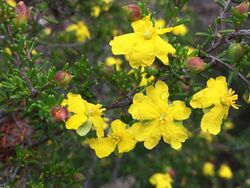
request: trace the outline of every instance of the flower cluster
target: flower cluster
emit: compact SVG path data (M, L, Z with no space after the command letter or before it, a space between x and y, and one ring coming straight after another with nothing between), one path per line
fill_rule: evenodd
M114 55L124 54L131 66L137 68L141 66L141 71L142 79L139 87L145 87L146 93L140 92L134 95L132 103L128 110L132 117L134 124L128 125L118 119L113 121L107 134L105 134L104 127L105 123L102 114L105 109L99 104L93 104L86 101L78 94L68 93L68 99L63 99L62 106L66 106L68 111L71 113L65 123L67 129L74 129L79 135L84 136L92 129L96 130L97 137L89 139L88 143L91 148L95 150L97 156L101 158L108 156L117 149L119 153L123 153L128 152L134 149L137 142L143 142L146 149L153 149L160 142L161 138L175 150L179 150L184 142L189 138L189 131L183 126L183 121L188 119L191 113L191 108L187 107L185 102L179 100L169 101L169 89L167 84L162 81L156 81L155 85L150 85L155 79L154 75L146 79L147 74L144 67L152 65L156 57L166 65L169 63L168 54L175 54L175 48L170 44L161 38L160 35L170 32L182 35L186 32L184 25L168 28L164 28L165 22L158 20L154 26L149 16L143 18L132 23L134 33L125 34L114 38L110 43ZM207 82L207 87L193 95L190 104L192 108L199 108L203 110L204 114L201 121L201 128L204 133L208 132L215 135L220 132L223 119L227 118L230 106L238 110L238 106L235 103L238 97L232 89L228 89L225 77L221 76L214 78L210 78ZM120 72L122 60L110 57L104 62L108 66L116 66L116 70ZM213 170L211 165L207 163L203 170L207 173L211 175ZM77 27L82 27L82 23L78 23L77 25L73 25L68 28L70 31Z

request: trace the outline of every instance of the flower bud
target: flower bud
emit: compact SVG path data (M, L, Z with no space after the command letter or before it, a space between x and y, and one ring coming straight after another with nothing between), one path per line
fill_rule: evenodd
M123 7L123 11L124 10L129 21L136 21L142 18L142 13L140 7L137 7L139 6L133 4L129 4L129 5Z
M247 12L249 7L249 3L246 1L245 1L241 3L234 8L236 9L238 13L243 14Z
M27 8L23 1L21 1L16 5L15 10L16 17L15 20L16 24L21 25L27 23L31 10L30 8Z
M70 73L63 71L59 71L55 74L54 78L55 82L60 86L63 86L69 84L72 79L72 75Z
M188 59L187 62L186 67L192 72L199 72L203 70L204 70L205 66L205 64L203 60L199 57L192 57Z
M69 114L68 110L65 107L61 106L53 106L50 111L53 121L58 122L62 122L66 120L68 118Z
M228 56L231 60L236 61L240 60L244 53L244 51L241 45L242 44L236 43L232 43L229 47Z

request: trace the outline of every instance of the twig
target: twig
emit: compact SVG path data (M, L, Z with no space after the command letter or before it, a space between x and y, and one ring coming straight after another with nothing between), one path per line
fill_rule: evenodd
M47 136L45 137L39 141L36 142L30 145L31 149L32 148L36 147L42 144L47 142L50 138L51 137ZM57 136L61 134L66 130L64 129L60 130L59 130L54 133L55 136Z
M231 0L227 0L226 4L225 4L224 8L221 9L219 16L217 19L219 19L219 23L216 24L214 34L215 37L212 43L212 47L213 46L217 43L215 43L218 33L221 28L221 21L225 18L225 14L228 9L230 4L231 4Z
M222 44L224 44L225 40L227 42L238 37L239 36L250 36L250 29L246 29L244 30L240 30L233 32L229 33L226 37L221 38L220 40L213 44L212 45L211 47L206 50L206 52L210 52L212 51Z
M218 58L212 55L208 54L206 56L212 59L214 63L215 62L219 63L224 66L228 69L232 71L234 71L234 68L230 65L224 62ZM237 75L245 82L248 87L250 87L250 82L247 78L247 77L242 74L243 73L238 72Z

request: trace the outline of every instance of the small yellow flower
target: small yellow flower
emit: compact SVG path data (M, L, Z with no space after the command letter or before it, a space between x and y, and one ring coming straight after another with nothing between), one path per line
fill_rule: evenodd
M203 166L203 174L206 176L214 176L215 174L214 167L213 163L209 162L205 162Z
M12 7L16 7L16 1L14 0L6 0L7 3Z
M193 95L190 105L194 108L200 108L204 109L204 115L202 118L201 123L201 127L202 131L207 132L207 131L212 134L216 135L220 132L221 128L222 120L227 118L230 107L231 106L236 109L238 109L238 106L234 102L238 99L238 95L233 93L235 92L231 89L228 89L227 85L226 78L222 76L220 76L215 79L211 78L207 81L207 87L204 89Z
M139 87L147 86L148 85L152 83L155 78L152 74L150 77L147 77L147 73L145 72L143 72L141 76L142 76L141 81L139 85Z
M110 155L115 149L117 146L119 154L120 153L128 152L132 150L133 150L137 142L134 137L134 132L132 128L125 128L128 126L120 120L116 120L111 123L111 127L112 131L107 137L97 138L93 138L89 140L89 144L91 148L95 150L96 155L100 158L106 157Z
M120 36L115 37L110 43L112 50L113 54L118 55L125 55L129 62L132 67L137 68L140 66L144 67L149 66L153 63L156 57L162 61L165 65L169 64L168 54L175 54L175 48L170 44L164 40L159 36L166 33L171 32L173 28L169 28L159 29L153 26L149 16L147 16L140 20L133 22L132 25L134 33L125 34Z
M244 93L243 98L247 104L250 104L250 94L245 94Z
M82 99L81 95L77 94L69 93L67 95L68 99L64 99L62 103L62 106L67 106L68 111L74 114L65 122L67 130L68 129L79 130L82 126L86 126L90 125L92 126L89 126L89 131L92 127L96 130L97 136L98 137L103 137L104 135L104 121L102 117L101 117L103 112L105 109L99 104L94 105L96 104L89 103L83 99Z
M175 35L183 36L186 35L188 31L187 27L183 24L181 24L179 25L174 27L173 31L171 32Z
M172 33L175 35L179 35L182 36L186 35L188 31L187 27L183 24L180 24L180 25L173 27ZM165 27L166 23L163 19L156 19L155 22L155 27L160 29L161 28Z
M101 12L101 7L99 6L93 6L91 9L91 16L94 17L99 17L99 16Z
M233 175L231 168L226 164L222 164L219 169L218 174L221 178L230 179L234 176Z
M48 36L48 34L49 36L52 32L51 28L47 27L43 29L43 33Z
M169 173L155 173L157 174L153 174L150 178L149 180L151 184L155 186L157 188L172 188L172 183L173 181Z
M129 112L133 118L140 121L136 123L132 126L136 131L136 137L137 141L144 141L144 146L148 149L153 149L159 142L162 136L164 141L164 142L170 144L173 149L180 149L182 144L188 137L188 132L186 128L182 125L182 121L188 118L191 112L191 110L186 106L184 102L178 100L171 103L169 103L168 99L169 95L168 91L168 87L165 83L161 81L157 81L154 87L149 85L146 89L146 95L139 93L135 95L133 99L133 104L129 107Z
M122 62L121 59L112 57L107 57L105 61L105 65L110 66L116 65L114 66L116 66L116 70L118 71L121 70L121 66Z
M88 39L90 39L91 35L90 37L90 33L87 26L83 21L79 21L78 23L69 25L66 29L67 32L75 32L76 34L77 39L79 42L83 42L87 40Z
M225 130L230 130L234 128L234 123L230 120L224 122L224 126Z
M11 56L12 54L12 50L11 52L10 48L6 47L5 49L4 47L4 50L7 54Z

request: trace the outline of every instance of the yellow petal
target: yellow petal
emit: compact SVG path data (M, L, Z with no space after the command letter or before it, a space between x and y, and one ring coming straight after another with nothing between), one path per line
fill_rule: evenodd
M183 120L187 119L190 115L191 113L191 109L187 107L186 106L184 102L182 101L177 100L175 101L171 104L171 105L169 109L171 115L172 115L175 120Z
M142 19L134 22L133 21L131 25L134 31L134 32L138 32L143 33L145 32L145 30L153 28L153 25L151 21L150 16L147 16Z
M97 137L103 137L104 135L104 121L102 117L97 115L95 116L91 116L89 117L91 122L92 122L96 131Z
M132 67L137 68L140 66L145 67L143 66L148 66L152 65L155 59L155 53L154 44L152 40L151 39L145 40L147 39L143 39L138 43L134 44L133 49L130 53L126 54L128 55L126 56L129 62Z
M112 133L115 134L121 134L126 130L126 126L128 126L120 120L118 119L116 120L115 120L111 123Z
M134 48L144 40L142 35L137 33L130 33L128 34L123 35L115 37L114 38L114 39L109 42L111 43L109 43L112 48L111 49L113 53L113 54L118 55L127 54L131 52Z
M174 35L178 35L182 36L186 35L188 31L187 27L183 24L179 25L174 27L172 32Z
M135 137L137 141L144 141L144 146L148 149L153 149L159 142L161 138L161 131L159 126L159 122L157 121L149 121L151 122L144 123L142 124L138 123L132 126L137 126L138 130L138 131Z
M190 105L194 108L206 108L212 105L216 105L221 103L221 97L223 97L227 92L227 85L225 77L221 76L215 79L211 78L207 81L207 88L204 89L200 91L193 95Z
M66 128L69 129L73 129L75 130L79 128L83 123L87 121L87 118L85 114L75 114L71 116L66 122Z
M141 93L139 93L135 95L133 99L133 103L130 107L128 111L132 115L133 119L142 120L148 120L155 119L160 116L159 115L157 106L152 102L151 98L150 98L146 96Z
M100 158L106 157L110 155L115 149L116 148L116 144L112 141L112 138L108 137L104 137L106 138L100 138L90 139L89 142L90 147L95 150L96 155Z
M222 105L217 105L213 107L212 107L210 111L204 114L204 116L202 118L201 124L201 128L203 132L208 132L214 135L217 135L221 130L221 126L223 118L225 114L228 110L227 107L226 107Z
M177 124L173 122L171 123L170 123L161 127L162 129L162 134L164 142L165 142L171 145L172 148L177 150L181 148L182 144L188 137L188 132L186 128L182 125Z
M68 99L65 99L63 100L61 105L65 106L69 106L67 108L69 112L79 113L84 114L86 112L87 108L87 103L86 101L82 99L81 95L77 94L69 93L67 95Z
M168 87L165 83L161 81L157 81L155 85L155 87L151 86L147 87L146 90L146 95L151 98L153 103L158 107L161 109L165 109L168 105L168 98L169 96Z
M123 135L123 137L119 143L118 144L118 149L119 153L129 152L129 151L133 150L135 146L137 141L134 139L133 135L127 132L127 135Z
M157 58L161 60L163 64L168 65L169 63L168 54L173 54L171 55L175 54L176 51L174 47L170 44L165 41L160 37L158 36L156 36L152 38L154 46L154 53Z

